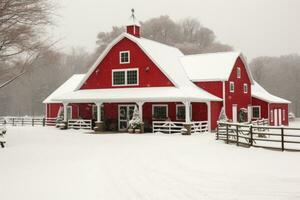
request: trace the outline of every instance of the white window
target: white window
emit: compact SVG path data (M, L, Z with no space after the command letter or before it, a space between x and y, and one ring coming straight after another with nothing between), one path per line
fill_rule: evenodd
M230 92L233 93L235 88L234 87L234 82L230 82Z
M260 119L261 117L261 107L259 106L252 106L252 118L255 119Z
M153 105L152 108L152 113L153 119L162 120L164 120L168 118L168 105Z
M185 120L185 116L186 112L185 109L185 105L179 104L177 104L176 107L176 120ZM190 119L192 119L192 105L190 105Z
M126 64L130 63L130 52L128 51L121 51L120 54L120 64Z
M248 93L248 85L246 84L244 84L243 90L244 88L244 93Z
M237 78L241 78L241 68L239 67L237 67Z
M116 70L112 70L112 85L115 86L128 86L137 85L139 84L138 80L139 78L138 69L134 68L136 69L132 69Z

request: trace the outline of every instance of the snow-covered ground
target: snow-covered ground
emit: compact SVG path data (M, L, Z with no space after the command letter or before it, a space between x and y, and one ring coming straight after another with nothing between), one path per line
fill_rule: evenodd
M233 200L254 200L287 200L300 199L300 153L274 151L256 148L244 148L225 144L221 141L216 141L213 134L201 134L189 136L175 135L149 134L134 135L126 134L113 134L93 135L73 130L61 131L54 128L40 127L8 127L8 132L6 136L8 141L7 148L0 150L0 200L45 200L97 200L128 200L141 199L166 200L186 199ZM298 120L293 126L300 124Z

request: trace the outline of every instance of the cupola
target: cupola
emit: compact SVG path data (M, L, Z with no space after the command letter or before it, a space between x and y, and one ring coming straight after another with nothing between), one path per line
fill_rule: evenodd
M133 9L131 10L132 14L130 18L130 22L127 24L126 29L127 33L139 38L140 36L140 25L137 19L136 18L134 12L136 11Z

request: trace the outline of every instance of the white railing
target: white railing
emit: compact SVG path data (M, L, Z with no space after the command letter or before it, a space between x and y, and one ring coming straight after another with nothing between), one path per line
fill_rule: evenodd
M175 133L181 133L184 126L185 122L181 122L163 121L153 121L152 123L153 133L158 133L158 132L170 134ZM192 126L191 129L191 133L197 133L204 132L208 132L208 122L206 121L193 121L195 122L191 122Z
M257 126L268 126L269 124L268 119L261 119L259 120L251 121L251 124Z
M68 128L79 129L86 129L91 130L92 128L92 120L75 119L74 119L70 120L68 120Z
M45 124L47 125L45 126L55 126L56 124L57 118L46 118Z
M195 133L208 132L208 121L194 121L196 122L192 122L192 131L190 132Z

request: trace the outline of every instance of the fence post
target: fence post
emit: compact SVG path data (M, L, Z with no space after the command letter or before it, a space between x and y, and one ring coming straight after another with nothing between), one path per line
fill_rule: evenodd
M226 144L230 143L229 142L228 128L228 124L226 124Z
M42 121L43 125L44 127L46 123L46 120L47 119L43 118L43 123Z
M239 136L238 132L239 128L238 130L238 125L236 125L236 129L237 139L237 146L239 146Z
M15 121L13 117L12 119L12 124L14 127L14 121Z
M283 152L284 150L284 129L285 128L281 127L281 148Z
M32 118L32 126L34 126L34 118Z
M253 146L253 131L252 124L250 124L250 132L249 130L250 136L250 140L249 143L250 141L250 146Z
M219 140L219 125L221 124L217 123L217 136L216 140ZM202 129L202 126L201 127Z
M22 118L22 126L24 126L24 118Z

